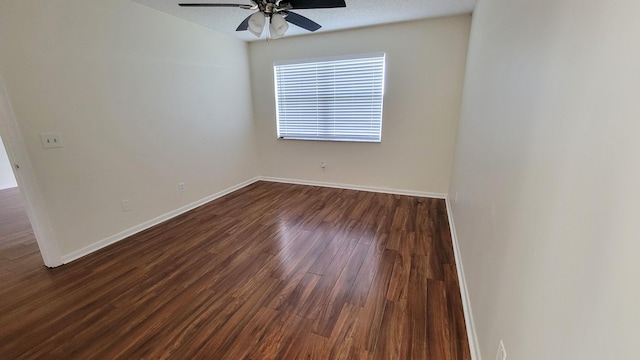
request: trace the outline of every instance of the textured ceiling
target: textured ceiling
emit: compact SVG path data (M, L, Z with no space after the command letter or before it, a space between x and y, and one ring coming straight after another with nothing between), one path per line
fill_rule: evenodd
M366 26L453 15L471 13L477 0L345 0L347 8L298 10L294 11L322 25L321 29L316 32L341 30ZM253 12L238 8L182 8L177 5L181 2L226 3L250 4L249 0L131 0L217 31L234 36L245 41L252 41L259 40L247 31L237 32L235 30L239 23ZM285 36L305 35L311 33L291 24Z

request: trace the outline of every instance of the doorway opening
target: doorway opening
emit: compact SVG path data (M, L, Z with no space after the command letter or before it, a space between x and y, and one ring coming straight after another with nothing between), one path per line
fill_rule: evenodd
M8 174L2 174L10 186L14 181L17 186L3 190L0 206L0 237L13 239L6 242L7 258L0 256L2 275L6 275L5 264L22 256L28 255L35 259L39 258L39 267L43 263L48 267L56 267L63 264L54 234L35 176L20 129L15 118L2 78L0 76L0 135L2 152L8 160L0 170L8 168ZM34 248L40 249L33 253ZM4 209L2 204L7 204Z

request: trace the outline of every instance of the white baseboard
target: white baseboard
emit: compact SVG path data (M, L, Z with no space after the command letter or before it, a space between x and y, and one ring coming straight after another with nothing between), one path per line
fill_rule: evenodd
M78 250L72 252L66 255L62 256L62 260L63 264L71 262L105 247L122 240L137 233L161 223L216 199L256 182L260 179L256 177L228 188L177 209L164 214L131 228L94 243Z
M481 360L481 356L478 345L478 340L472 313L471 305L464 273L462 261L455 226L449 198L445 198L453 246L460 289L463 306L465 321L471 356L472 360Z
M409 190L375 187L363 186L351 184L347 184L333 183L314 181L294 179L269 177L260 176L258 179L263 181L293 184L306 185L354 190L382 193L413 196L433 198L442 199L446 199L447 194L427 192L422 192Z
M283 178L265 177L259 176L233 186L150 220L70 253L62 256L62 263L65 264L73 261L163 222L244 187L259 181L275 182L336 188L383 193L445 199L450 227L458 276L467 332L471 354L473 360L481 360L475 328L460 253L450 202L446 194L406 190L333 183Z
M239 189L261 180L264 181L316 186L347 189L384 193L435 198L446 199L446 194L384 188L322 182L292 179L267 177L257 177L233 186L199 200L145 222L87 246L62 256L62 263L66 264L122 240L126 238L184 213Z

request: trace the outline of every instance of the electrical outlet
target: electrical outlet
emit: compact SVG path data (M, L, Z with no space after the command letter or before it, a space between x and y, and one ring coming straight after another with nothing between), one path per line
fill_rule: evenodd
M52 148L62 147L62 141L60 133L41 133L40 136L43 148L47 149Z
M454 197L454 203L455 205L458 201L458 192L455 192Z
M125 212L126 212L130 210L129 200L123 200L121 201L122 211Z
M182 183L179 183L177 187L179 192L183 192L185 191L185 187L184 183L180 182Z
M322 161L321 163L321 167L322 171L325 171L326 169L326 162Z
M505 349L504 344L502 340L500 340L496 356L496 360L506 360L507 358L507 354Z

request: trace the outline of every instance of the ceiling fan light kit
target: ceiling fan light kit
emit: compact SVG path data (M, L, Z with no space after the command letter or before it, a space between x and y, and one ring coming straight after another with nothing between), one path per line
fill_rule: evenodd
M271 16L270 21L269 30L270 28L270 35L272 39L277 39L283 37L289 27L287 22L284 17L280 14L276 13Z
M260 37L263 31L266 22L265 17L261 12L256 12L249 17L248 28L246 29L257 37Z
M310 9L335 8L346 7L345 0L250 0L253 5L243 4L201 3L180 3L179 6L184 7L232 7L258 11L249 16L237 27L236 31L242 31L246 30L260 38L263 32L268 17L269 34L272 39L276 39L281 38L285 34L289 27L288 22L309 31L313 32L321 28L321 26L308 18L291 11L297 9Z

